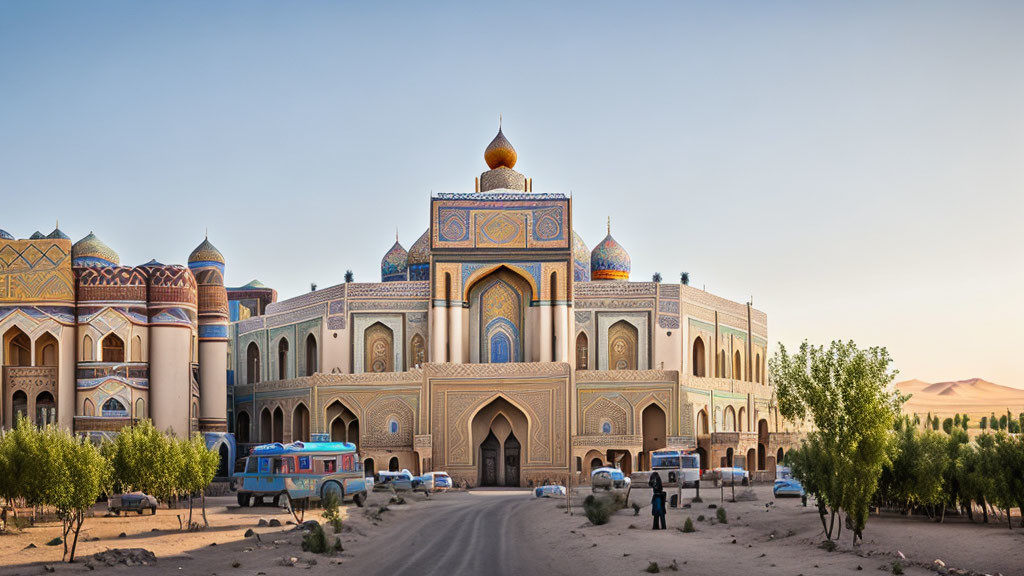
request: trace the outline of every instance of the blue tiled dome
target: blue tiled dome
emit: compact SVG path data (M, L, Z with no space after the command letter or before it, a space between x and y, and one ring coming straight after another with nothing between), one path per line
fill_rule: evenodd
M408 253L402 246L397 240L391 248L384 256L381 263L381 276L383 282L398 281L403 281L408 279L407 269L408 265Z
M411 247L409 251L407 260L409 280L428 280L430 273L430 231L428 228L421 236Z
M13 240L15 239L12 235L5 231L1 229L0 230L0 239L7 240Z
M593 280L628 280L631 266L631 260L629 255L626 251L611 235L609 230L609 234L591 251L591 276Z

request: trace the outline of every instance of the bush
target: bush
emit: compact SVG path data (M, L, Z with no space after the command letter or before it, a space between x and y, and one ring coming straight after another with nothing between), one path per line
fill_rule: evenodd
M724 508L719 508L717 511L717 518L719 522L724 524L728 523L726 511Z
M590 522L595 525L602 525L608 522L612 513L618 508L617 504L614 499L605 497L598 497L592 494L585 498L583 506L585 514Z
M698 521L703 521L705 520L705 516L703 515L699 515L697 518Z
M895 575L901 575L904 573L902 564L898 561L893 561L891 569L891 573Z
M691 518L687 517L681 532L685 533L692 533L696 531Z
M657 562L651 561L648 566L645 570L645 572L650 573L660 573L660 568Z
M322 504L324 509L322 516L333 528L335 534L341 532L343 525L339 512L338 501L337 496L330 492L323 500Z
M302 545L302 550L319 554L325 554L328 550L328 546L326 534L322 526L318 523L312 523L310 531L303 536Z

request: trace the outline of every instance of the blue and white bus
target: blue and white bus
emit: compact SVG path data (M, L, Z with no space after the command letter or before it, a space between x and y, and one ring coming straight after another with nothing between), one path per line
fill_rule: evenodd
M695 486L699 480L701 475L699 454L685 450L661 450L652 452L651 461L651 470L659 472L663 477L663 482L667 484L674 484L680 481L682 486L687 487Z
M339 504L350 498L357 506L363 506L366 498L366 486L362 465L354 444L346 442L294 442L290 444L272 443L254 447L247 458L242 472L234 475L241 483L237 496L239 506L261 505L266 498L272 499L273 505L286 505L296 501L317 501L333 494Z

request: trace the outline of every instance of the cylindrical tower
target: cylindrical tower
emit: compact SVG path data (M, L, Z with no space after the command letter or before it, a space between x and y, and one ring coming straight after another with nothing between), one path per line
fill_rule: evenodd
M220 251L206 239L190 254L188 265L195 277L198 290L198 345L200 402L199 427L202 432L227 432L227 370L229 310L224 280L225 261Z
M179 436L186 436L194 430L193 421L198 425L199 399L198 375L196 371L197 351L197 286L192 272L183 266L154 264L145 266L149 274L148 304L150 345L149 349L151 413L154 425L161 431L172 430Z

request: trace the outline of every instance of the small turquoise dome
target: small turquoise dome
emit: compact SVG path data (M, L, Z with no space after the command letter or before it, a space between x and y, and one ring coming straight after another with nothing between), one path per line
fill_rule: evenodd
M574 282L589 282L591 279L591 253L584 240L573 230Z
M429 280L430 272L430 231L428 228L410 248L407 261L408 267L409 280Z
M381 262L381 272L382 282L399 281L404 281L408 279L408 253L396 239L395 243L384 256Z
M591 279L596 280L628 280L631 266L631 260L629 255L623 247L611 236L609 223L608 235L591 251Z
M118 266L120 263L118 254L110 248L91 232L88 235L77 242L72 247L72 266Z

